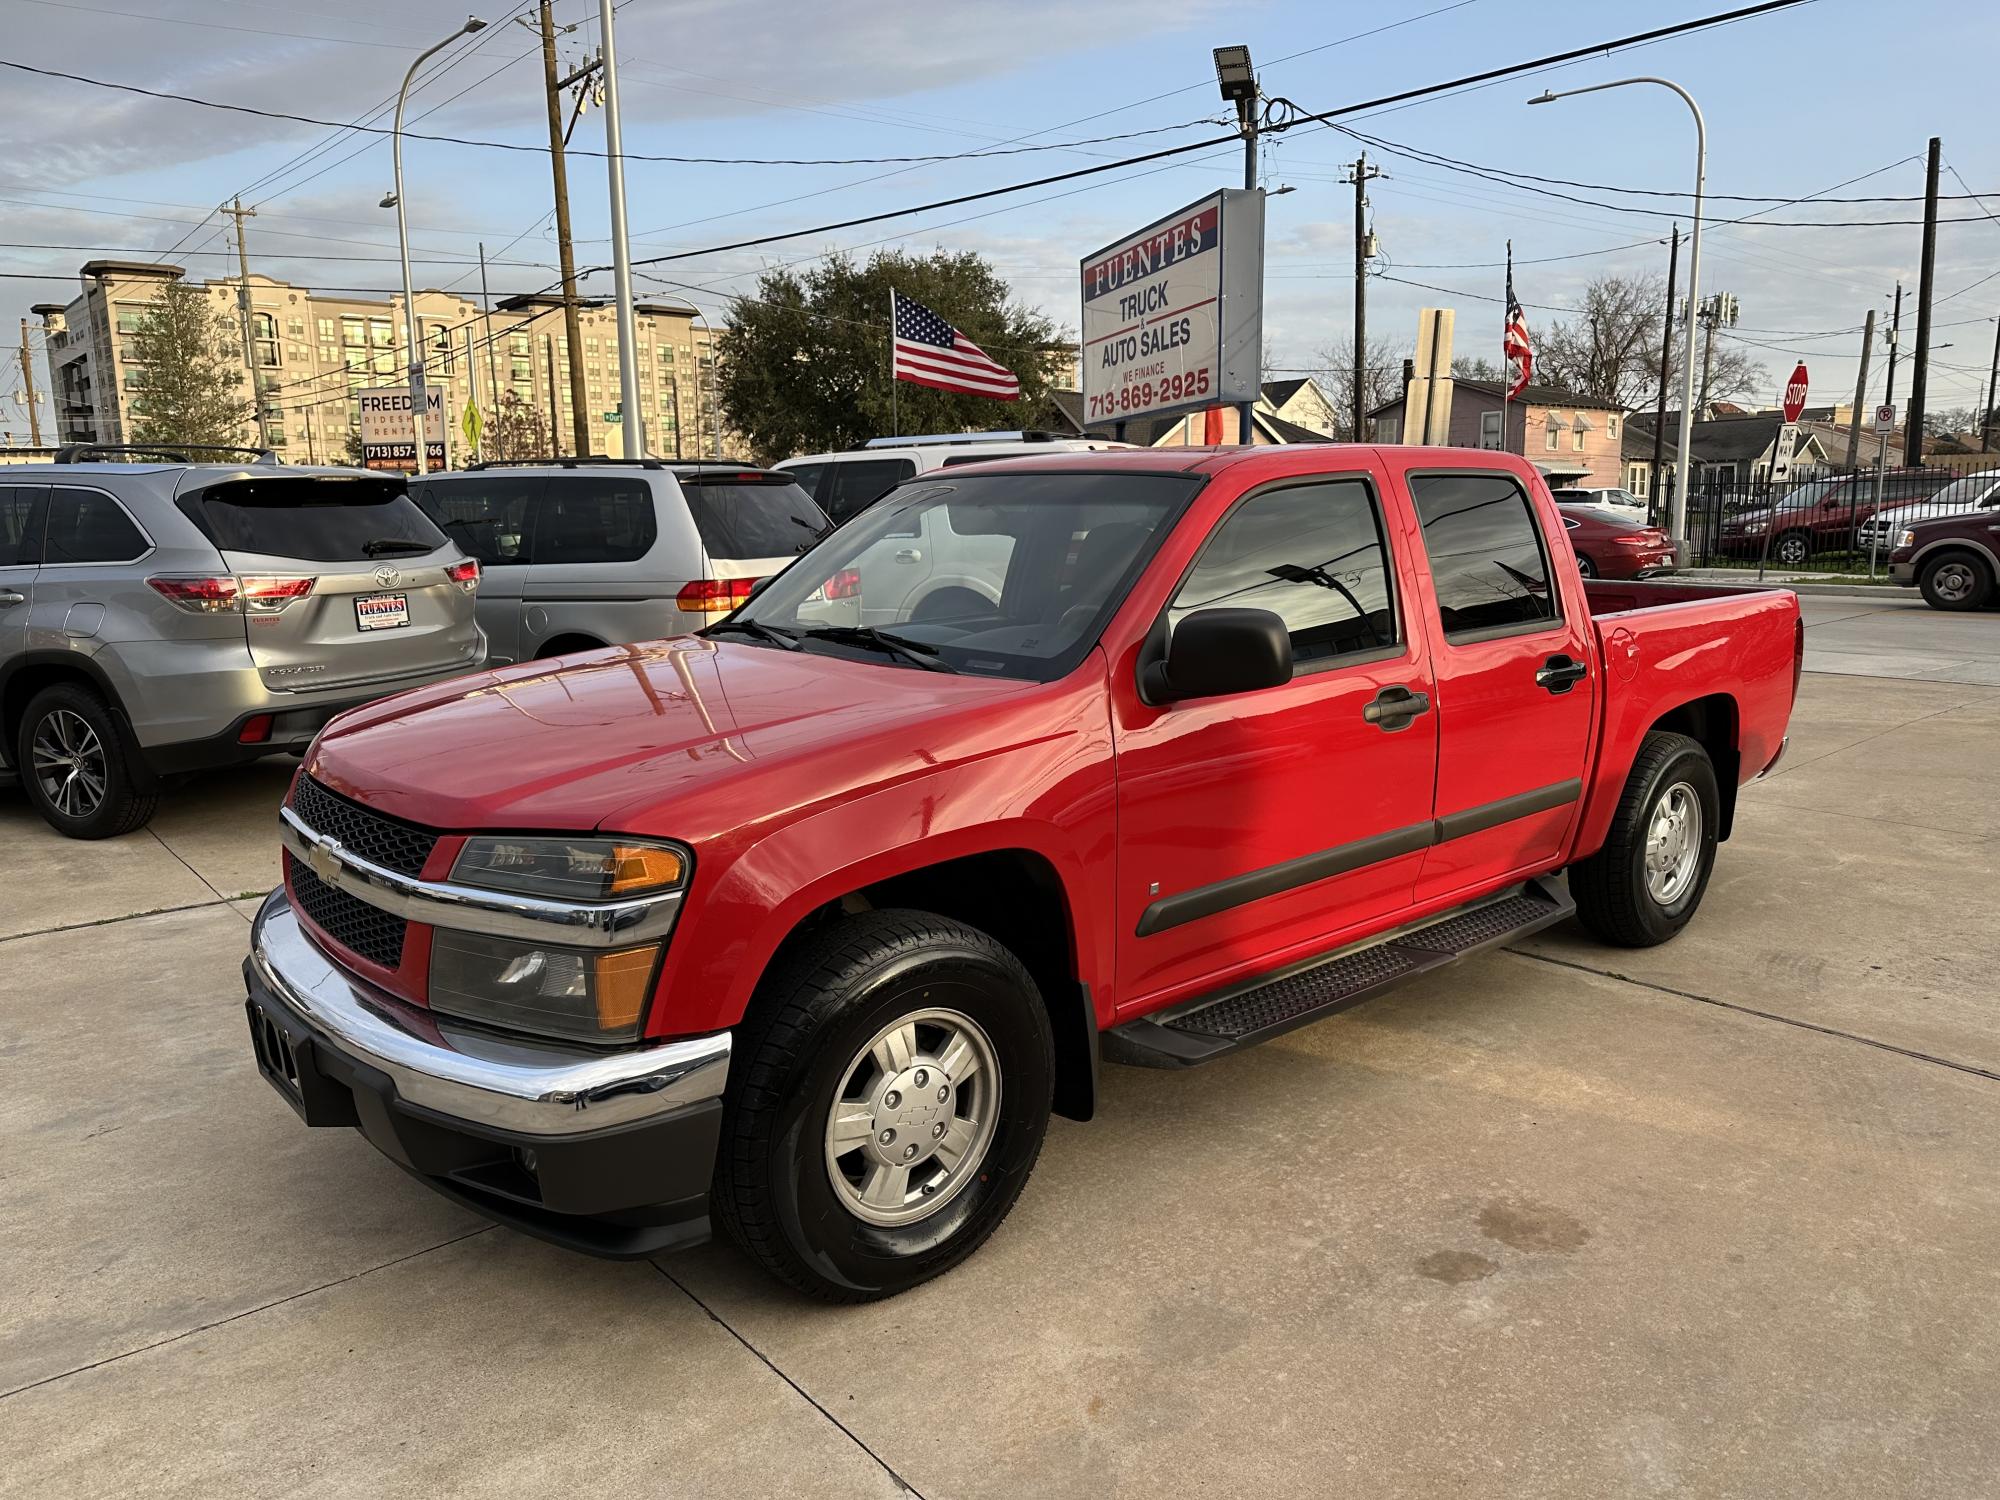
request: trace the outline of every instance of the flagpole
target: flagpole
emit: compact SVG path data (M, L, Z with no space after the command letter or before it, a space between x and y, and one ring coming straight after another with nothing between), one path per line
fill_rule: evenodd
M1512 289L1511 284L1511 238L1506 243L1506 294L1503 300L1503 354L1502 367L1503 415L1501 451L1506 452L1507 448L1512 382L1507 353L1507 329L1511 314Z
M900 435L897 381L894 368L895 360L894 352L895 332L895 293L891 287L891 335L890 360L892 415L892 437Z

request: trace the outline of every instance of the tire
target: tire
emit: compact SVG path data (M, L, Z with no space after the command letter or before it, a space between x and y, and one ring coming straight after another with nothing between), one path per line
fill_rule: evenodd
M1586 579L1598 577L1595 565L1588 557L1581 553L1575 554L1578 571L1581 576Z
M1712 871L1719 827L1720 797L1714 767L1704 747L1683 734L1654 731L1646 736L1621 795L1604 847L1570 868L1569 885L1583 927L1602 942L1632 948L1656 946L1674 937L1696 913ZM1683 829L1683 838L1693 846L1685 871L1678 880L1658 880L1649 862L1649 839L1663 804L1670 801L1699 815L1699 829Z
M1806 565L1813 553L1813 544L1809 534L1802 532L1792 532L1780 537L1772 546L1770 560L1783 566L1796 567Z
M1926 560L1919 576L1919 588L1927 604L1934 609L1953 612L1970 611L1982 608L1993 595L1995 586L1994 572L1982 557L1970 551L1950 551Z
M999 1227L1023 1189L1041 1149L1051 1110L1055 1052L1046 1009L1030 975L1008 948L976 929L922 911L884 910L842 918L783 953L762 982L735 1040L712 1203L723 1228L749 1256L790 1287L829 1302L863 1302L891 1296L938 1276L968 1257ZM896 1034L907 1017L957 1017L957 1021L915 1023L912 1048L881 1047L899 1071L885 1071L870 1041ZM960 1139L956 1171L933 1143L939 1129ZM979 1064L973 1068L945 1042L953 1026ZM878 1172L887 1186L871 1207L860 1197ZM893 1175L903 1152L922 1153L904 1180ZM937 1058L957 1055L950 1072L936 1072Z
M154 779L135 774L113 712L96 692L75 683L62 683L43 689L28 703L16 741L16 765L31 802L51 826L67 837L91 841L122 835L142 827L154 814L160 795Z

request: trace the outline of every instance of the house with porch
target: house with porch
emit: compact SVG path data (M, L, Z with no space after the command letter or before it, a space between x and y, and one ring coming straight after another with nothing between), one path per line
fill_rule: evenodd
M1698 489L1758 489L1768 485L1775 446L1784 424L1781 412L1757 412L1718 416L1694 422L1690 435L1690 457ZM1628 421L1624 446L1625 488L1642 497L1649 497L1658 483L1652 465L1654 413L1634 413ZM1821 430L1802 424L1792 459L1794 477L1823 469L1844 458L1844 445L1830 453ZM1662 475L1674 473L1676 462L1679 413L1668 413L1662 431Z

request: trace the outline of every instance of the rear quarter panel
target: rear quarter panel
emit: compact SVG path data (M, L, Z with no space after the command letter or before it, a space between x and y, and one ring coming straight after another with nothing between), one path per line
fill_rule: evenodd
M1571 857L1582 858L1602 847L1625 782L1646 733L1671 711L1702 699L1724 697L1731 704L1738 783L1754 778L1771 764L1783 744L1793 703L1798 600L1789 590L1705 589L1689 585L1589 585L1597 642L1605 667L1598 752L1586 780L1584 808Z

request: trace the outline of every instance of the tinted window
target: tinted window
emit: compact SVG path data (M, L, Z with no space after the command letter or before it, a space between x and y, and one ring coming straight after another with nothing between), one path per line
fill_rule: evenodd
M485 565L524 565L530 561L533 507L545 484L541 477L489 477L482 474L464 478L421 481L411 486L410 494L429 519L462 550Z
M101 492L58 488L53 490L47 525L44 560L48 564L128 561L147 551L149 543L116 501Z
M540 565L625 562L639 560L652 546L657 533L652 491L644 476L552 475L536 514L534 561Z
M682 478L683 491L705 549L712 558L736 560L792 556L809 548L832 524L806 492L788 479L760 483L713 482L695 478Z
M866 625L935 647L943 663L961 672L1049 681L1075 668L1096 641L1098 632L1201 481L1184 475L1087 472L946 477L942 471L908 486L827 537L733 616L804 636L801 649L853 654L891 668L923 670L893 656L811 636L814 630ZM910 534L950 553L952 587L918 588L892 540ZM731 642L755 639L727 633Z
M1169 607L1172 624L1204 607L1253 607L1272 611L1284 620L1291 637L1295 664L1307 665L1351 652L1393 645L1398 635L1390 596L1388 560L1375 505L1367 486L1359 480L1341 480L1288 487L1252 497L1236 507L1221 523Z
M833 463L824 499L825 508L836 521L844 521L873 503L897 484L915 474L915 465L910 459L892 459Z
M41 486L0 486L0 567L32 565L40 561L41 548L40 527L37 517L37 503L47 491Z
M788 476L810 495L817 495L821 478L829 465L823 462L787 466L780 471Z
M1538 529L1526 495L1514 480L1498 475L1465 473L1412 476L1411 484L1435 584L1441 619L1449 639L1471 632L1560 618Z
M354 562L396 556L417 556L445 546L445 538L406 494L401 479L341 478L312 476L235 481L212 486L182 498L181 506L221 550L321 562Z

